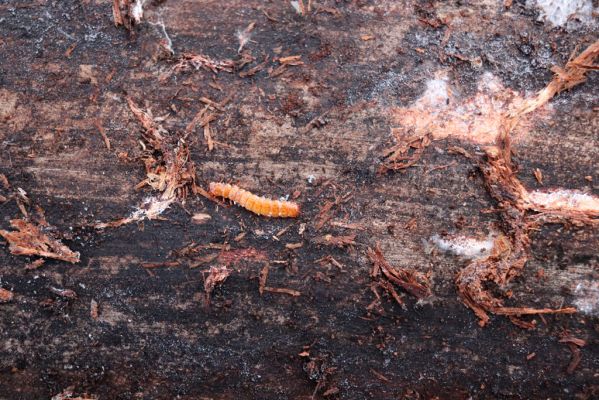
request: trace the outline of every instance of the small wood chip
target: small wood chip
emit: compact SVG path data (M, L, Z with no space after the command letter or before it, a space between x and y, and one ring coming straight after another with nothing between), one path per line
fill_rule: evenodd
M247 232L242 232L236 236L235 237L233 240L236 242L239 242L240 241L246 236Z
M150 268L169 267L177 267L181 265L180 262L176 261L171 261L169 262L150 262L142 263L141 266L145 268Z
M0 173L0 182L5 189L9 189L10 187L9 181L5 175Z
M193 215L191 219L194 224L203 224L207 222L211 219L211 216L209 214L203 213L197 213Z
M25 269L28 270L32 270L40 268L45 262L45 259L41 258L36 260L35 260L32 262L25 265Z
M301 292L292 289L284 288L264 287L264 291L276 293L288 294L294 297L297 297L301 295Z
M205 104L206 104L220 111L224 111L224 109L222 105L210 99L205 97L201 97L199 100Z
M72 53L76 47L77 45L77 43L76 42L67 48L68 49L64 52L64 56L68 58L70 58Z
M120 8L120 0L113 0L112 10L113 12L113 18L115 26L123 25L124 23Z
M262 269L260 273L259 280L259 292L261 296L262 296L265 289L268 276L269 272L269 266L267 263Z
M382 381L387 382L387 383L391 381L390 380L384 376L384 375L377 371L371 368L370 371L375 376Z
M94 300L92 298L90 305L90 315L92 319L97 320L99 315L99 308L98 303Z
M6 289L0 288L0 303L4 303L8 302L12 300L14 296L13 292L10 291Z
M94 122L96 127L100 133L106 146L108 150L111 150L111 144L109 139L102 125L100 120L95 120Z
M204 137L207 143L208 149L210 151L212 151L214 148L214 142L212 138L211 132L210 125L208 122L204 127Z
M543 177L542 173L540 169L536 168L534 171L534 175L539 184L543 185Z
M204 281L204 288L206 296L206 305L209 305L210 299L210 295L216 286L221 284L227 279L231 272L225 265L221 267L210 267L208 274Z
M76 293L73 290L69 289L65 289L53 287L51 287L50 290L53 293L61 297L72 299L76 299L78 297Z
M301 55L295 55L293 56L283 57L278 60L280 64L293 65L301 65L305 63L301 60Z

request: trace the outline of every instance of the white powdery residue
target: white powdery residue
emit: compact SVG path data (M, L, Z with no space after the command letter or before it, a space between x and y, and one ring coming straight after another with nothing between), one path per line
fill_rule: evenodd
M491 94L500 93L506 90L499 78L494 75L493 73L489 72L484 72L478 82L478 92L487 92Z
M599 282L595 281L583 281L577 285L574 291L575 298L574 303L579 312L589 315L599 315Z
M438 235L433 235L431 240L437 247L446 252L457 255L461 257L469 259L484 258L490 255L494 245L494 236L490 235L485 239L472 238L460 236L443 238Z
M440 77L428 81L426 85L426 89L422 96L418 100L416 104L422 108L432 108L430 107L446 108L450 93L446 77Z
M599 198L580 191L563 189L547 192L539 191L528 192L529 201L537 206L545 209L562 210L573 210L585 212L595 212L599 213Z
M143 12L144 14L143 8L146 2L146 0L136 0L134 4L131 7L131 15L137 24L139 24L143 18Z
M574 16L586 23L593 22L593 4L592 0L536 0L536 5L540 10L543 17L557 27L565 24L570 17Z
M133 212L129 218L132 221L136 221L146 219L153 219L159 216L168 209L175 199L174 198L166 199L162 199L154 197L149 197L144 199L142 205L138 209Z

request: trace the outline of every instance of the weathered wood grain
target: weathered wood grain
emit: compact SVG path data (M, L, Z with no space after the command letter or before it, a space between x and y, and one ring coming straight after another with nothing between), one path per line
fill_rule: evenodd
M536 22L536 11L516 1L508 10L498 1L476 1L463 6L453 2L384 1L316 2L314 14L301 18L287 2L237 1L155 1L146 5L145 21L130 32L113 24L110 1L0 3L0 173L6 175L12 187L0 189L8 201L0 205L0 229L21 214L12 196L21 187L82 260L75 265L50 260L37 270L24 269L31 259L9 255L8 246L0 248L0 287L14 292L13 300L0 304L0 399L47 399L74 385L75 394L117 399L154 398L345 398L592 398L598 396L599 332L596 283L599 242L596 228L547 225L533 235L532 255L521 277L510 283L508 305L544 307L591 305L577 314L525 318L538 321L535 330L522 330L503 317L493 317L488 327L480 328L474 315L458 299L453 280L466 261L437 249L430 238L446 233L479 238L497 230L499 219L475 163L448 150L457 145L476 155L484 144L453 136L434 140L414 168L378 175L382 151L395 143L390 129L399 127L398 110L414 106L433 78L445 73L458 103L473 97L486 72L522 96L543 88L552 75L548 67L564 64L577 46L584 47L598 39L589 26L573 22L567 30ZM187 139L200 185L222 180L274 198L297 193L302 212L299 221L265 219L194 195L174 204L157 220L97 231L92 225L128 216L152 191L134 187L145 178L140 141L142 129L126 102L127 96L157 116L167 116L162 125L173 135L183 138L187 125L203 107L202 96L218 102L233 96L211 125L215 148L209 152L200 126ZM597 108L599 74L590 74L587 82L558 96L514 143L519 178L528 189L569 188L597 195L599 147ZM366 249L378 243L389 263L430 274L433 297L418 302L407 296L405 311L385 295L379 308L367 310L374 298ZM183 51L207 55L215 59L238 59L236 32L256 23L244 51L255 58L243 72L270 58L264 70L244 79L236 72L187 71L159 81ZM212 266L220 266L224 242L242 256L230 262L231 276L213 291L209 309L204 302L204 273ZM570 349L558 340L565 332L585 340L580 365L569 375ZM268 286L300 291L300 297L259 291L259 275L266 262L246 248L268 255ZM316 239L325 235L356 235L356 245L345 248L325 246ZM160 52L161 28L148 23L163 21L176 53L170 60ZM273 58L300 55L304 65L290 66L278 77L268 75L280 65ZM331 221L318 228L322 205L348 195L330 210ZM143 268L143 264L180 260L181 266ZM78 299L59 297L52 287L75 290ZM190 216L199 211L213 217L201 224L193 224ZM193 243L200 246L191 257L181 256L181 249ZM102 126L112 146L108 150L95 121ZM90 315L91 300L98 302L98 319ZM543 172L543 186L533 177L536 167ZM304 127L320 115L323 126ZM331 255L341 267L321 259Z

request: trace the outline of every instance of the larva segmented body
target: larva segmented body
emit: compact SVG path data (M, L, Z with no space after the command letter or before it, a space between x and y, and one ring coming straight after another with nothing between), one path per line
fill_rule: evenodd
M287 217L296 218L299 214L299 205L293 202L274 200L257 196L235 185L211 182L209 188L210 193L214 196L224 197L233 201L237 204L256 214L271 217L279 217L283 218Z

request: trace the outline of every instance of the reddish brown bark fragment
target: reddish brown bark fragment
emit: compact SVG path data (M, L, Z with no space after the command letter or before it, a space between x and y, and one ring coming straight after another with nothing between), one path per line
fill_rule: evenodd
M0 303L4 303L8 302L12 300L14 296L13 292L3 288L0 288Z
M72 251L50 233L44 233L44 226L37 225L22 219L14 219L10 221L11 225L17 231L12 231L0 230L0 236L3 236L8 242L11 253L16 255L33 256L38 256L56 259L72 263L78 263L80 258L80 253Z

